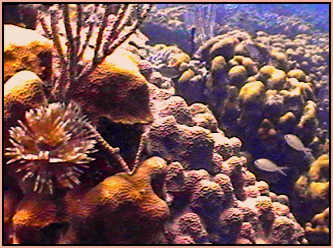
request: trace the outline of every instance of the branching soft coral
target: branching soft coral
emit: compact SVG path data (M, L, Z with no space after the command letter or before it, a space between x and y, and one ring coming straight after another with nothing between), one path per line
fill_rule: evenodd
M53 87L52 92L55 98L66 98L66 93L76 89L82 79L86 78L103 62L105 58L111 54L135 32L147 16L152 5L125 4L104 4L87 5L77 4L74 9L67 4L55 4L47 8L44 4L40 9L39 20L46 36L53 41L54 46L56 50L60 69L60 75L53 75L52 83ZM88 63L82 64L82 59L90 46L89 44L93 37L95 40L93 47L93 59ZM61 42L60 30L64 31L67 49L65 50ZM49 26L45 17L50 17ZM95 37L95 29L99 29Z
M110 55L135 32L150 11L151 5L126 4L84 5L56 4L52 5L39 5L39 20L46 37L53 41L55 55L52 59L53 65L51 78L43 83L51 87L50 92L44 93L47 97L44 104L39 105L32 109L28 106L24 106L26 124L21 117L14 117L9 126L12 127L10 133L12 147L7 147L5 155L11 159L8 164L16 162L13 166L24 182L28 179L28 189L24 186L24 192L34 191L39 193L46 192L52 194L55 188L70 188L79 183L78 177L83 173L82 169L93 159L87 156L94 151L94 147L97 142L118 162L124 171L130 174L130 169L120 154L119 149L111 146L97 130L96 119L106 114L102 111L110 107L110 102L101 108L96 100L96 88L90 88L95 85L87 80L106 59ZM139 91L144 99L140 99L144 106L142 112L131 109L125 109L132 120L132 124L150 120L151 116L148 106L148 91L142 76L139 72L130 74L121 81L120 92L130 92L122 98L131 102L128 106L138 106L135 98ZM108 85L102 85L107 87L114 83L119 73L110 73L111 68L108 64ZM83 95L84 100L75 98L72 93L81 88L90 91ZM100 111L95 114L96 118L92 118L85 105L94 105ZM106 91L106 98L112 101L117 100L110 95L119 93ZM92 122L90 123L81 113L81 108ZM5 105L14 104L9 98ZM30 87L26 81L22 87ZM95 42L93 46L89 45L92 40ZM87 60L89 52L93 55ZM109 80L112 75L115 80ZM10 114L14 115L14 109ZM10 89L15 93L15 89Z

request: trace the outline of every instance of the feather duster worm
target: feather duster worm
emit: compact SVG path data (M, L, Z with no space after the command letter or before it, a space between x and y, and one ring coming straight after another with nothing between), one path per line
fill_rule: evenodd
M68 105L59 103L54 103L27 111L25 115L25 123L19 120L19 126L11 128L9 132L12 147L6 148L5 155L11 158L6 164L12 164L17 166L16 172L22 176L21 180L24 181L28 180L32 191L40 193L48 193L53 194L55 187L60 188L73 188L74 185L80 183L78 177L83 173L82 169L87 168L89 163L93 158L89 157L89 154L95 152L96 136L95 131L90 129L90 124L81 111L80 107L72 101Z

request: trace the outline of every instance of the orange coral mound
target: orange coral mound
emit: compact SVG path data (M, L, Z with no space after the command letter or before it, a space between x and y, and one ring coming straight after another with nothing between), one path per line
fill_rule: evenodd
M60 217L56 204L51 200L45 198L39 194L33 193L25 196L22 201L18 205L17 209L12 219L13 228L14 232L14 242L19 244L32 243L39 243L45 239L44 232L43 234L42 229L47 227L53 224L62 222L63 221Z
M75 243L79 242L84 243L98 243L127 244L131 243L135 244L150 243L156 241L156 236L161 230L163 223L169 215L169 209L166 202L160 198L166 169L166 161L158 157L152 157L141 164L133 175L125 173L119 173L106 179L88 192L83 196L68 194L66 198L67 211L74 223L61 242L64 243Z
M124 50L118 49L111 55L106 58L87 79L80 83L76 89L69 92L69 98L74 100L79 103L86 113L90 116L91 120L96 120L96 118L103 116L115 122L124 124L145 123L152 121L152 116L149 107L149 93L146 79L140 74L138 66L133 56Z
M39 77L35 73L28 71L22 71L17 73L12 77L8 80L4 86L4 138L5 136L4 144L6 148L8 145L8 131L11 126L17 125L17 120L23 120L25 113L25 111L31 108L35 108L40 106L46 104L47 100L43 90L43 83Z
M46 38L37 33L36 31L19 27L14 25L5 25L4 30L5 34L4 39L4 81L6 81L17 72L24 70L29 70L34 72L40 77L44 80L50 77L51 69L51 64L52 42Z

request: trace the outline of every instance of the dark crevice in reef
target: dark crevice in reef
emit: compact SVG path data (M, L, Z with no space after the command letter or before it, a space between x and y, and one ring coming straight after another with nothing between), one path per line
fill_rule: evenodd
M139 144L142 131L142 125L138 124L132 125L128 125L117 123L112 122L104 118L100 118L99 123L99 127L98 131L100 131L105 139L106 139L111 146L120 148L120 153L125 160L129 164L130 168L133 165Z

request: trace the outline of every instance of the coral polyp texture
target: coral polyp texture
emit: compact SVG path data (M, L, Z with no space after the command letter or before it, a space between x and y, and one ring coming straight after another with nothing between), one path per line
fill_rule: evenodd
M163 224L169 215L169 209L165 201L161 199L163 181L166 173L166 169L167 165L164 159L157 157L152 157L143 162L133 175L122 173L109 177L83 195L80 194L70 193L65 198L65 206L71 220L71 225L67 233L65 233L60 243L78 243L103 242L113 244L127 244L155 243L162 242L154 239L161 235L163 228Z
M310 166L307 172L304 172L297 180L295 184L295 201L294 205L295 209L295 213L299 218L302 223L306 223L306 234L309 240L315 242L325 243L329 238L328 226L327 221L329 210L329 185L330 187L329 178L329 154L323 154L314 161Z
M73 188L73 184L79 184L78 176L82 173L82 169L88 166L89 162L94 159L88 155L95 151L96 138L94 133L89 128L89 123L81 111L80 107L71 101L68 105L58 103L54 103L27 111L25 115L25 122L19 121L19 126L13 127L9 130L10 140L12 146L6 148L5 156L11 159L6 163L15 168L16 172L22 176L22 181L31 183L31 187L30 191L39 192L46 192L53 194L55 187L66 188ZM28 185L24 185L24 191L28 191Z
M52 66L51 60L52 56L52 42L48 39L37 33L33 30L23 28L13 25L4 25L4 29L7 35L4 36L4 80L7 81L11 77L17 72L24 70L28 70L34 72L43 79L47 79L51 75L50 71ZM25 37L25 39L21 39L17 37Z
M5 136L4 143L6 147L9 143L9 129L10 127L18 124L17 121L24 118L25 112L31 108L36 108L47 103L47 99L45 93L43 89L43 82L34 72L24 70L19 72L9 79L4 86L4 130Z
M329 115L328 58L329 38L324 14L313 19L306 7L292 8L279 4L273 6L236 4L107 4L40 4L5 4L4 27L4 164L3 168L4 232L3 243L7 245L155 245L163 244L224 245L329 245L330 226L329 179Z
M162 156L169 162L165 181L165 199L169 206L171 215L166 223L165 238L167 243L176 244L284 244L302 244L307 242L304 236L304 229L297 223L288 206L288 196L278 196L270 191L269 185L263 181L256 182L256 176L247 169L247 159L239 154L243 143L236 137L227 138L222 130L213 125L207 124L216 122L214 115L205 105L196 103L189 106L181 101L179 97L175 97L166 90L159 89L155 86L151 88L152 108L155 119L147 136L147 145L145 154ZM280 216L284 216L289 227L289 235L280 235L279 231L285 226L279 223ZM204 113L210 116L206 122L199 122L200 128L194 121ZM183 152L181 147L189 147ZM163 105L159 102L163 99Z
M117 50L105 59L88 78L81 81L82 85L75 90L68 93L70 98L79 103L88 115L90 119L95 120L102 116L107 118L115 122L126 124L144 123L151 122L152 118L149 107L149 94L146 79L140 74L138 66L132 59L133 55L126 51ZM137 103L140 98L140 104Z

